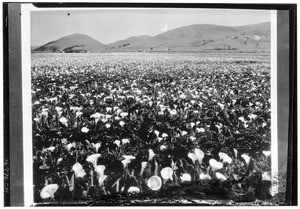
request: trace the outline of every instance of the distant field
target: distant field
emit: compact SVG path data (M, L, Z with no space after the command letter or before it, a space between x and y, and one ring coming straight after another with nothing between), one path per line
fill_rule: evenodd
M186 183L195 182L205 186L200 187L202 198L210 198L215 195L219 198L231 198L250 191L254 198L263 199L270 196L262 195L261 181L269 181L266 176L270 176L270 53L264 53L153 53L137 52L135 53L111 53L57 54L36 53L32 54L32 86L34 181L36 202L51 201L66 201L72 199L88 199L118 193L139 193L151 195L158 191L165 191L174 186L186 185ZM54 185L53 196L41 195L46 185ZM213 184L210 189L204 187ZM221 183L216 187L216 181Z

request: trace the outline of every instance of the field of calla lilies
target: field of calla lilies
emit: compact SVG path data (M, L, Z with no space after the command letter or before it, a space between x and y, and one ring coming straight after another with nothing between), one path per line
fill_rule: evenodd
M148 201L160 199L231 199L235 201L253 201L259 199L263 200L271 197L270 156L270 54L242 53L229 53L225 54L211 53L103 53L101 54L32 54L32 105L34 188L35 202L57 202L96 201L101 204L119 204L125 201L143 200Z

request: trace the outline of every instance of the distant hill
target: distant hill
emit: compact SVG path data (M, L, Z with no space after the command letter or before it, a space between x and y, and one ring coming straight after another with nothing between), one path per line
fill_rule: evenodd
M121 48L122 51L142 51L146 50L161 51L190 51L213 50L238 50L243 51L247 50L270 51L270 22L245 26L232 27L215 25L205 24L199 24L186 26L167 31L156 36L149 38L142 42L132 43L129 45Z
M184 26L153 36L134 36L129 38L105 45L86 35L78 34L67 36L52 42L50 42L32 51L35 52L46 52L73 51L77 52L85 51L94 52L127 51L191 51L214 50L260 51L270 51L270 22L266 22L264 23L233 27L208 24L199 24Z
M97 52L104 51L104 45L91 37L83 34L74 34L72 35L66 36L54 41L52 41L48 43L33 50L33 52L74 52L78 51L89 52Z
M133 44L137 44L138 43L143 42L151 38L153 36L146 35L143 35L139 36L133 36L126 39L115 42L112 43L107 45L106 48L108 50L118 50L124 47L129 46Z

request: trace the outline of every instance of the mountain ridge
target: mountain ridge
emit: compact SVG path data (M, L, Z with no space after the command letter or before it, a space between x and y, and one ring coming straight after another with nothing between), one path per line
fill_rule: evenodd
M179 27L159 34L155 36L144 35L138 36L134 36L108 44L104 44L84 34L75 34L69 35L48 43L33 50L35 52L92 52L129 51L191 51L214 50L234 50L245 51L249 50L266 51L270 51L270 22L265 22L261 23L242 26L225 26L210 24L196 24Z

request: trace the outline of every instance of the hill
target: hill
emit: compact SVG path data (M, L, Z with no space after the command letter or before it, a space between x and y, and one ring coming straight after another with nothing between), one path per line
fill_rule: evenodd
M242 51L249 50L255 50L270 51L270 23L263 23L254 25L233 27L215 25L205 24L200 24L185 26L168 31L147 39L141 42L133 43L120 49L123 51L151 50L156 51L190 51L213 50L238 50Z
M33 50L33 52L99 52L138 51L191 51L214 50L225 50L248 51L270 51L270 31L271 25L269 21L264 23L234 27L206 24L199 24L184 26L153 36L144 35L142 36L133 36L126 39L105 45L86 35L80 34L75 34L63 37L55 41L50 42Z
M146 41L152 37L148 35L142 35L140 36L133 36L126 39L114 42L107 45L106 48L108 50L113 50L117 51L124 47L129 46L133 44L142 43L140 42Z
M95 52L104 51L104 45L91 37L83 34L75 34L67 36L66 36L54 41L52 41L48 43L33 50L33 52Z

